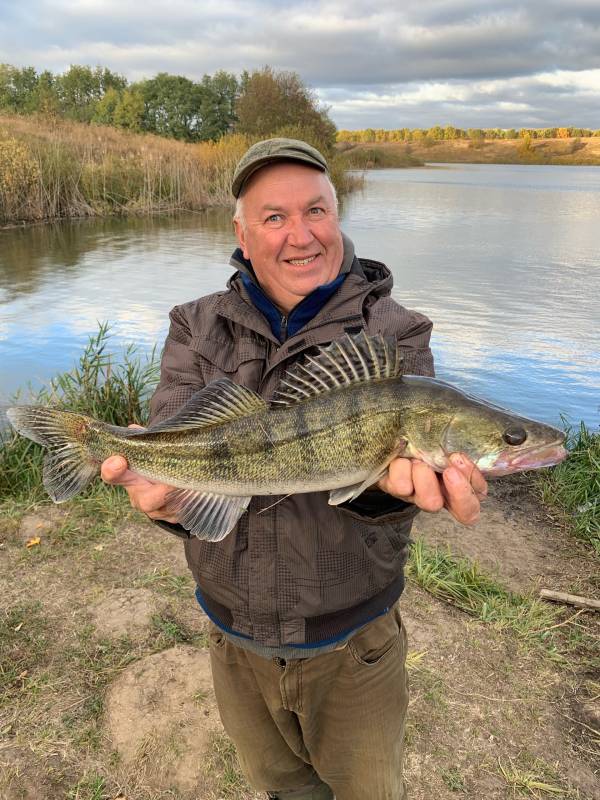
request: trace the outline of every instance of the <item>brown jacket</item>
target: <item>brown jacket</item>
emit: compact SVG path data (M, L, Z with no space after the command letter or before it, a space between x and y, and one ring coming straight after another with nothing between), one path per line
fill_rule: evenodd
M380 492L369 493L341 506L329 506L327 492L292 495L277 503L278 497L255 497L233 532L217 544L188 537L185 544L188 563L198 585L198 600L218 625L269 647L288 645L315 645L334 639L376 616L395 602L404 588L403 572L412 521L417 509ZM431 322L422 315L404 308L391 299L392 276L386 267L378 262L354 258L345 282L303 329L280 344L264 317L251 302L237 272L230 281L228 289L174 308L162 360L161 379L151 403L151 422L171 417L200 387L224 375L270 399L286 369L312 348L364 329L369 333L395 337L402 349L407 373L433 375L433 361L429 345Z

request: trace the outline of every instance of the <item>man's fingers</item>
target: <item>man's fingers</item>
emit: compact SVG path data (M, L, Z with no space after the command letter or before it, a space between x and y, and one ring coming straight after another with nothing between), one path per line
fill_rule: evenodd
M400 457L392 461L389 466L388 472L379 482L379 488L398 498L411 502L426 511L438 511L444 506L444 500L438 476L430 466L418 460L412 460Z
M432 468L423 462L415 461L413 464L412 474L414 487L414 501L417 506L426 511L431 512L435 512L441 510L444 505L444 497L442 493L438 476Z
M459 469L462 474L468 479L474 491L480 497L487 497L488 489L487 483L483 475L471 460L461 453L453 453L450 457L450 463Z
M442 476L447 508L456 520L466 525L472 525L478 520L480 513L480 501L467 477L455 466L450 466L443 472Z
M112 456L104 461L101 466L101 476L103 481L111 484L120 483L122 478L128 470L128 465L126 459L121 456Z
M388 470L379 483L380 488L388 493L400 498L408 498L412 496L414 490L412 478L412 463L409 459L401 458L395 458L389 465Z

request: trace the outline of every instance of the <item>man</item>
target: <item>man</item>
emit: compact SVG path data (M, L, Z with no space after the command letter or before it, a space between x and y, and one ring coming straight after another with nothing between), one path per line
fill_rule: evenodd
M401 767L407 694L405 667L406 639L397 608L412 521L419 508L435 512L445 506L456 519L468 525L476 520L487 484L467 458L454 453L451 466L440 477L422 462L396 458L378 484L351 502L330 507L327 492L293 495L286 498L255 497L232 533L216 544L188 537L164 505L170 487L153 484L128 471L124 458L114 456L103 464L103 479L126 486L133 505L186 539L186 557L198 585L197 598L212 621L210 640L214 687L223 724L236 745L243 770L253 786L278 799L396 800L404 796ZM237 202L234 224L239 246L231 260L237 271L226 290L173 309L161 369L161 379L151 405L151 422L170 417L196 390L224 375L270 399L286 369L312 349L361 330L397 339L408 372L432 374L429 320L396 304L390 297L391 276L384 264L355 257L352 243L340 232L335 195L322 154L302 141L275 139L253 145L238 164L232 186Z

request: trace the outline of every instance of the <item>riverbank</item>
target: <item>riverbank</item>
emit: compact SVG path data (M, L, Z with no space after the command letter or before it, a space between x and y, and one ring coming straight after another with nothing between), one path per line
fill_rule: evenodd
M121 796L133 800L157 800L172 795L184 800L259 800L241 777L234 748L218 720L208 661L208 621L197 606L181 543L130 508L123 492L96 482L85 495L58 507L47 501L41 488L41 455L39 447L15 436L0 449L0 590L3 598L0 633L0 798L102 800ZM516 791L539 797L559 794L569 800L592 800L600 790L597 767L598 748L597 679L599 614L540 602L538 589L546 587L592 597L597 591L597 564L588 545L571 535L572 514L555 489L573 476L550 471L539 473L554 477L554 508L541 503L536 473L492 482L479 524L470 529L457 525L447 514L421 514L417 519L407 587L400 604L408 634L411 695L407 733L406 772L411 798L512 798ZM43 396L118 424L146 419L148 397L156 378L156 359L139 359L133 351L123 365L115 362L100 330L72 372L58 376ZM581 442L582 457L598 458L599 434ZM581 462L578 477L588 475L588 499L599 502L593 473ZM599 506L590 522L598 530Z
M378 168L398 166L418 166L426 162L445 163L512 164L579 165L600 165L600 137L541 139L524 138L511 140L482 140L474 141L463 139L448 141L427 140L406 142L370 142L354 144L347 142L338 143L338 147L348 161L360 164L362 168Z
M235 165L253 141L251 137L239 134L226 135L217 141L190 144L153 135L134 134L111 127L72 122L41 116L0 116L0 226L73 218L136 214L140 215L201 210L213 206L234 206L230 188ZM340 196L357 184L357 178L346 175L344 166L335 156L331 162L333 180Z

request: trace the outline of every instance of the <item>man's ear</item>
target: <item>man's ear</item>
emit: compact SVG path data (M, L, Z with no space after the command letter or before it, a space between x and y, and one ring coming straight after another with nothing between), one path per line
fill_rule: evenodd
M246 239L244 227L238 218L234 218L233 222L234 226L235 234L241 249L243 253L244 258L249 259L249 255L246 246Z

